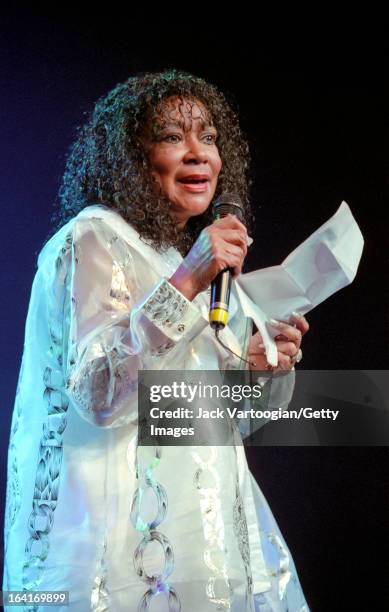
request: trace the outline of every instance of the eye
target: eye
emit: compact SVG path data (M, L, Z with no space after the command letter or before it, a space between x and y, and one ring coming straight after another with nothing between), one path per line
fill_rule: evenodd
M205 139L208 144L213 144L216 142L217 136L216 134L205 134L203 138Z
M163 140L167 142L176 143L180 141L180 135L176 134L171 134L163 137Z

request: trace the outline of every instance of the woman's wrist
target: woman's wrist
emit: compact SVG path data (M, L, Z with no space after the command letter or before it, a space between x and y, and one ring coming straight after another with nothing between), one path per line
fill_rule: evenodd
M200 291L197 286L194 280L193 275L186 274L184 270L180 266L172 276L168 280L168 282L184 295L189 301L192 301Z

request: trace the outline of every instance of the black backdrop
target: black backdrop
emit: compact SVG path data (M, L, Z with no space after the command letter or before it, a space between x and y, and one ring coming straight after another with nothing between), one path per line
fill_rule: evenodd
M169 23L122 21L116 15L81 19L73 17L21 12L4 16L1 46L1 159L2 319L2 336L1 491L4 499L7 445L12 408L23 343L25 319L37 255L48 231L52 204L63 168L65 153L85 113L99 96L137 71L182 68L216 83L236 101L251 146L255 183L252 201L256 216L255 245L247 259L247 270L276 264L334 212L343 199L347 201L365 236L365 249L355 282L315 309L308 317L312 329L303 341L305 369L388 369L388 331L387 206L385 177L387 173L386 123L387 49L377 40L367 43L363 36L303 37L268 36L247 30L226 29L216 32L195 12L191 22ZM346 605L356 610L383 609L388 602L384 584L388 565L378 561L380 551L387 552L384 512L387 501L384 484L387 476L387 448L322 448L278 447L247 449L249 464L270 504L296 562L303 588L313 611L343 610ZM378 600L374 607L370 598L374 591Z

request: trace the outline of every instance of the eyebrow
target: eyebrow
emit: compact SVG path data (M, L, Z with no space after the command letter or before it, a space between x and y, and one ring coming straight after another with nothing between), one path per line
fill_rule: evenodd
M175 121L169 121L164 124L159 128L162 130L167 129L171 127L178 127L182 128L183 126L183 122L181 121L173 122ZM204 119L199 118L198 119L194 119L194 121L200 120L200 124L201 128L205 129L208 128L212 128L216 130L214 131L217 131L215 126L207 121L202 120Z

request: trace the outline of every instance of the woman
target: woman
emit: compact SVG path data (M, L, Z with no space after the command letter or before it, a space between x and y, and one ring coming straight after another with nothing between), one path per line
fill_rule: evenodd
M189 74L169 71L130 78L99 101L70 151L60 192L59 228L40 252L26 326L26 340L13 416L9 452L5 544L4 590L69 590L70 610L175 610L192 611L221 610L308 610L292 559L268 505L248 469L242 446L190 447L137 448L137 376L140 369L219 370L244 367L244 358L255 371L268 367L261 338L243 312L233 283L230 308L230 322L220 335L229 351L216 342L207 320L210 284L220 270L231 267L235 278L241 271L247 250L247 228L232 215L212 223L210 202L224 191L239 191L248 223L248 148L235 115L222 94L213 86ZM288 322L279 323L277 341L279 369L293 369L308 322L297 314ZM281 399L287 405L290 394Z

